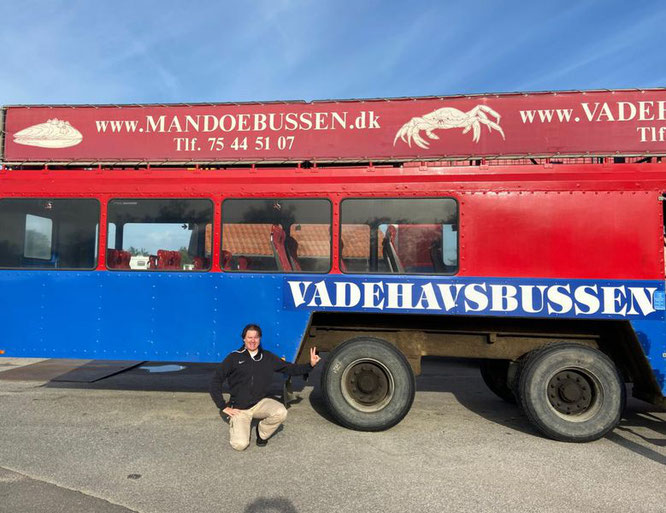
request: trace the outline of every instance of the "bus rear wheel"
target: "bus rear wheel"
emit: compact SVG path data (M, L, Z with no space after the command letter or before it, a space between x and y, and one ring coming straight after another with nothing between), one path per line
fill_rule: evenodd
M409 363L400 351L384 340L368 337L359 337L345 342L334 349L329 356L322 377L322 394L327 408L336 421L348 428L365 431L378 431L387 429L395 425L403 419L411 407L415 393L415 378Z
M535 351L526 358L520 374L518 387L521 405L530 421L545 435L556 440L570 442L584 442L597 440L616 427L620 420L626 399L624 384L613 362L599 350L576 344L556 344Z

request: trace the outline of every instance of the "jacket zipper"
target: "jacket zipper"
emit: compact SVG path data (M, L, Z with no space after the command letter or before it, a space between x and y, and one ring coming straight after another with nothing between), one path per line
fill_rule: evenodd
M253 366L254 362L254 358L250 355L250 358L252 362L251 365L252 365L251 372L251 393L253 397L254 395L254 370Z

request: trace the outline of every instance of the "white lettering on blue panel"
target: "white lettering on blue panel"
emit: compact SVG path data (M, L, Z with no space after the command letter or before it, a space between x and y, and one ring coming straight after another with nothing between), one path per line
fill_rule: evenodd
M546 280L457 278L451 279L376 277L365 277L285 278L284 307L288 309L301 309L430 313L461 315L505 315L584 318L663 319L666 302L663 282L639 281Z

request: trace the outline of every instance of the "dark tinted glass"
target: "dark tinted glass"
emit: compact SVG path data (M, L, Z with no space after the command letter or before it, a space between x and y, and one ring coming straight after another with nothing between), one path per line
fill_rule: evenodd
M450 198L434 198L430 199L349 199L341 202L341 271L352 273L438 274L452 274L458 270L458 213L456 201Z
M325 273L330 269L331 237L331 205L328 200L310 199L297 200L279 199L231 199L224 201L222 209L222 241L221 266L226 271L243 271L314 272Z
M0 204L0 267L5 268L81 269L92 269L96 266L98 227L100 212L99 201L91 199L1 199Z
M120 199L109 202L108 211L107 268L122 270L135 270L190 271L210 269L212 241L213 204L210 200L200 199Z

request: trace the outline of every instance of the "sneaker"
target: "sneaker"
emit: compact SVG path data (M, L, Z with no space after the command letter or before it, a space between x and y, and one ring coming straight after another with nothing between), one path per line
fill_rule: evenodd
M260 437L258 425L256 427L256 445L260 447L264 447L268 444L268 440Z

